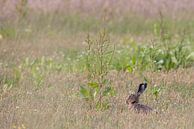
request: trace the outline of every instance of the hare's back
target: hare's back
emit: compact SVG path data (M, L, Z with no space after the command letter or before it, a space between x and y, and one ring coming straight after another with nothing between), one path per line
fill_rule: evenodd
M140 112L147 113L152 111L153 109L151 107L144 105L137 103L139 104L134 104L133 107L136 111L140 113Z

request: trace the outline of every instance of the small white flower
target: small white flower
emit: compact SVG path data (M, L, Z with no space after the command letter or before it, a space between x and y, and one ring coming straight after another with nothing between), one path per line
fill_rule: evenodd
M163 64L164 62L165 61L161 59L158 63L157 61L158 64Z

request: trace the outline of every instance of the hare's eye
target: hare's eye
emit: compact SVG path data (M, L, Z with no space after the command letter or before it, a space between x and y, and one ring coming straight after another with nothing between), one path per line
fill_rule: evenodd
M135 101L130 102L133 104L137 102Z

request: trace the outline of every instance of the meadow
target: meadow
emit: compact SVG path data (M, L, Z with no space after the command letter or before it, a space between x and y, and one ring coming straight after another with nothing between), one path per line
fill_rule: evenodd
M50 1L12 0L4 0L0 2L0 116L0 129L72 129L76 128L81 129L140 129L144 128L163 129L167 128L172 129L190 129L194 127L194 42L193 33L194 35L194 21L193 17L194 7L194 3L187 0L178 0L174 2L166 0L151 1L147 2L142 0L133 1L124 0L120 1L108 0L106 3L100 0L92 1L88 0L84 1L65 1L59 0L54 2ZM126 104L126 100L129 94L135 92L138 86L141 82L148 82L148 87L141 97L140 102L153 108L158 113L140 114L129 110Z

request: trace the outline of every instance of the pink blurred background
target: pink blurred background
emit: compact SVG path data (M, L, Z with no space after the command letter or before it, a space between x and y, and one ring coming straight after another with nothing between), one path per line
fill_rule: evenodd
M178 16L189 16L187 17L193 16L194 10L194 0L118 0L105 0L107 1L101 0L26 0L27 2L27 8L29 9L29 13L32 12L41 12L48 13L52 12L69 13L74 13L93 14L98 15L98 13L102 11L106 11L112 14L120 16L118 15L124 15L133 14L148 17L152 17L157 16L160 11L162 11L164 15L166 15L173 18ZM0 0L0 16L1 18L6 17L10 17L15 16L17 12L16 9L16 5L20 3L21 3L22 0Z

